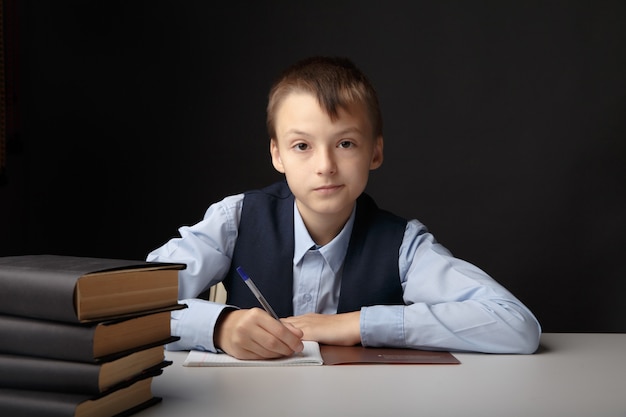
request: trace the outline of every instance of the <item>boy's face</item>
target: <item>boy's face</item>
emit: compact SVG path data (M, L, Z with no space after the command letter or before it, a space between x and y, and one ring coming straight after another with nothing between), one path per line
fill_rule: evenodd
M284 100L278 109L276 116L276 137L270 141L270 150L274 167L280 172L285 174L289 186L295 197L298 208L306 224L319 224L318 221L345 222L349 216L357 198L365 189L370 171L379 167L383 159L383 137L374 138L365 107L361 105L354 105L347 109L339 109L339 117L334 122L319 105L317 100L313 95L306 93L291 93Z

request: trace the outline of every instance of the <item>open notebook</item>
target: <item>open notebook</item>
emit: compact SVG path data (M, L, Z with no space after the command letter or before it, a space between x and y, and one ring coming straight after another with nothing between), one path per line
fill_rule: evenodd
M190 351L182 366L284 366L321 365L372 364L458 364L461 362L448 351L427 351L407 349L385 348L368 348L360 346L352 346L346 347L338 346L320 345L316 342L304 341L304 351L289 357L269 360L239 360L228 355L197 351Z
M182 366L205 366L209 367L224 366L230 367L237 366L292 366L315 365L322 365L323 361L318 342L304 341L304 348L302 352L293 355L289 357L265 360L243 360L237 359L229 355L191 350Z

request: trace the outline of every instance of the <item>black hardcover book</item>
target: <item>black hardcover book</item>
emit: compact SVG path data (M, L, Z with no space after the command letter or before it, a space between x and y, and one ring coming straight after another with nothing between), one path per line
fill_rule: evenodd
M0 353L41 357L92 363L104 360L114 356L121 356L131 351L159 344L163 345L178 339L171 336L170 325L170 308L164 311L112 321L82 324L74 324L4 315L0 315ZM175 308L186 307L178 304Z
M105 362L95 364L11 355L0 354L0 388L34 390L99 395L116 389L120 386L126 385L131 381L142 378L147 374L160 373L161 369L170 365L171 361L165 361L163 345L142 350Z
M96 258L50 255L27 255L23 256L0 257L0 313L17 316L74 323L94 321L119 317L144 311L151 311L177 304L178 290L178 270L186 268L185 264L175 264L100 258Z
M154 397L151 390L152 376L150 376L113 391L97 396L83 394L35 391L29 390L6 389L0 388L0 415L14 417L75 417L104 416L115 416L119 417L133 414L161 401L160 397Z

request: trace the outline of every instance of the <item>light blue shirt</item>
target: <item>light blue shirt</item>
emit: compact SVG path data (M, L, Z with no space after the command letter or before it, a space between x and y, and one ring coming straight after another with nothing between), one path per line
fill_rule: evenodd
M532 353L537 349L541 330L539 323L527 307L502 286L477 267L455 257L437 241L418 220L409 220L398 256L398 263L405 305L361 307L360 322L361 343L366 346L408 347L418 349L488 352L493 353ZM174 238L148 255L148 261L177 262L186 264L187 268L179 273L179 299L189 307L172 313L172 334L180 337L180 341L167 345L170 350L186 350L193 349L217 351L212 340L215 324L225 305L194 298L213 285L223 280L229 270L236 241L244 194L238 194L211 205L200 223L179 228L180 237ZM333 314L337 312L343 264L354 220L354 212L340 233L328 244L318 247L311 238L294 203L294 218L293 299L294 315L309 313Z

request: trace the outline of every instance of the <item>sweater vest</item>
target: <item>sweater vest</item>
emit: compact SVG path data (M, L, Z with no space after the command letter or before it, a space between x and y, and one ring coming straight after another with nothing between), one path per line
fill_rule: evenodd
M241 266L250 276L279 317L293 316L294 197L286 183L282 181L260 190L245 192L237 240L229 273L224 281L227 292L227 303L242 308L260 307L259 303L250 290L236 272L236 267ZM406 226L406 220L378 208L372 199L364 193L357 200L355 219L344 263L339 296L338 313L356 311L365 306L389 304L403 304L403 292L399 276L398 263L399 252Z

